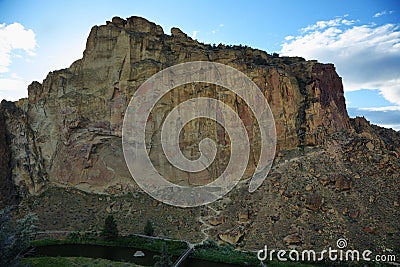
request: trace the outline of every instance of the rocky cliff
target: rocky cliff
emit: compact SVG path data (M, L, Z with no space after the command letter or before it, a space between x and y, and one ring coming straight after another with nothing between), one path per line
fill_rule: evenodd
M16 190L16 187L12 179L12 171L13 167L12 164L13 160L12 159L10 139L9 135L7 131L5 116L5 111L11 109L4 107L8 104L4 101L0 106L0 161L0 206L16 204L19 197L17 196L19 195Z
M399 213L400 193L400 133L369 124L364 118L349 119L346 110L341 79L337 74L333 65L268 54L262 51L241 46L209 45L193 40L177 28L173 28L170 35L165 34L160 26L138 17L125 19L114 18L105 25L92 27L83 56L66 69L51 72L42 83L34 82L28 87L29 97L14 103L3 101L0 107L0 171L2 200L9 200L18 195L23 197L20 207L22 213L32 211L38 214L40 230L100 230L106 215L112 212L116 218L122 233L140 233L147 219L153 220L156 234L196 242L211 239L232 243L248 249L262 249L265 244L275 249L292 247L324 249L335 247L337 238L346 238L354 249L370 249L382 253L399 253L400 236ZM258 85L270 105L276 124L278 147L275 160L268 178L258 190L250 195L244 182L240 184L222 199L205 207L182 209L160 203L139 190L131 177L124 160L121 143L122 123L128 102L141 84L160 70L178 63L199 60L215 61L229 65L245 73ZM163 97L155 107L149 118L150 129L146 134L151 159L157 168L176 183L204 184L224 169L229 152L229 139L219 125L201 119L184 127L181 143L183 155L194 158L198 155L198 146L203 128L219 142L216 162L205 172L188 177L169 167L160 147L160 128L167 114L178 104L188 99L201 96L217 98L231 107L243 119L251 144L251 154L245 178L252 174L259 155L258 131L249 108L233 93L217 86L198 83L178 87ZM105 196L95 193L113 193Z
M177 28L172 28L170 35L165 34L160 26L138 17L131 17L126 20L116 17L105 25L92 27L83 57L72 64L69 68L49 73L43 83L34 82L28 87L29 97L14 104L3 104L6 116L6 128L12 138L9 148L13 158L12 176L15 183L30 193L38 192L47 181L61 185L74 186L85 190L100 191L126 190L135 186L125 165L121 147L122 122L127 104L137 88L152 75L164 68L183 62L204 60L218 62L229 65L245 73L259 86L268 101L274 115L278 137L278 149L287 149L302 145L314 145L323 143L326 136L339 131L350 129L349 119L346 110L341 79L337 74L333 65L295 58L272 56L263 51L240 46L214 46L203 44L189 37ZM164 105L152 113L151 120L156 129L148 135L154 149L149 153L160 171L165 170L166 159L159 157L157 130L168 112L177 102L199 96L209 96L222 100L238 112L249 131L252 147L253 160L249 163L247 175L253 172L256 162L258 146L254 124L249 108L231 92L206 85L199 84L176 89L163 99ZM203 183L212 179L211 175L221 173L228 143L218 153L221 160L212 166L210 171L193 177L193 183ZM197 139L189 136L182 142L189 144L182 148L194 156L193 152ZM165 174L179 183L186 179L179 171L173 170ZM188 125L188 132L197 132L207 123L202 121L198 124ZM211 131L220 131L216 125Z

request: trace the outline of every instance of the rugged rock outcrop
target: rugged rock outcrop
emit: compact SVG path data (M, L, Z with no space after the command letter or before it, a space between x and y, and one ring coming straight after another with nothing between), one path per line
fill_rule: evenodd
M325 249L329 246L335 247L337 238L346 238L354 249L371 249L382 254L390 251L399 255L400 151L400 133L372 125L363 118L349 119L346 110L341 79L332 64L323 64L298 58L281 57L243 46L207 45L192 39L177 28L173 28L170 35L165 34L161 27L142 18L133 17L126 19L114 18L105 25L92 27L83 56L66 69L51 72L42 83L34 82L28 87L29 97L14 103L3 101L0 107L0 171L2 200L17 194L24 197L19 208L24 212L35 211L39 217L39 227L43 230L99 230L107 213L113 212L123 233L140 233L147 219L154 221L156 234L198 242L209 239L227 242L249 249L261 249L266 244L274 248ZM222 199L204 207L181 209L158 202L139 190L126 167L121 146L122 123L129 100L140 85L159 70L179 63L197 60L217 61L233 67L245 73L259 86L268 101L275 118L278 143L278 152L268 178L257 191L250 195L244 182L240 184ZM160 147L160 127L169 111L175 106L188 99L201 96L214 97L224 102L237 112L246 126L251 143L250 161L245 177L251 175L259 153L258 132L250 111L242 100L226 89L206 84L191 84L174 89L160 100L149 118L149 130L146 137L150 148L150 156L158 170L177 183L204 184L224 169L229 152L229 139L219 125L201 119L185 126L181 142L183 155L195 158L198 154L198 143L203 137L199 132L207 132L219 142L217 160L204 172L187 176L169 167ZM95 192L117 193L131 191L128 195L111 194L106 197Z
M2 161L4 165L2 164L1 178L4 182L3 187L11 181L12 186L7 186L7 188L14 188L9 192L12 192L12 199L16 200L29 194L40 192L40 190L47 180L47 175L43 158L41 154L41 147L37 145L37 140L34 132L30 126L36 123L31 121L27 112L19 105L25 101L14 102L2 101L0 107L1 114L0 125L2 129L0 134L2 135L1 142Z
M177 28L171 28L171 35L166 35L160 26L138 17L131 17L126 20L116 17L105 25L92 27L83 57L72 64L69 68L49 73L43 83L34 82L28 87L29 97L16 103L13 115L6 118L8 132L14 135L10 147L15 163L12 169L13 181L19 186L25 186L29 193L37 193L47 180L53 183L77 187L84 190L114 192L132 190L135 186L125 165L121 145L122 122L127 104L137 88L152 75L166 67L188 61L207 60L227 64L245 73L259 86L269 103L275 118L279 149L287 149L302 145L314 145L324 143L324 137L335 132L350 129L350 122L346 111L341 78L336 74L334 66L297 58L271 56L265 52L241 46L207 45L192 39ZM154 128L148 135L154 149L149 153L158 169L177 183L204 184L224 169L224 163L229 155L229 144L216 123L212 128L204 120L197 124L189 124L187 130L195 133L208 126L208 131L222 137L224 144L218 154L218 161L207 170L191 177L169 167L166 159L160 156L158 130L168 112L180 101L199 96L209 96L222 100L236 110L246 125L252 144L252 155L246 174L250 175L255 168L258 152L257 131L249 108L231 92L214 86L197 84L178 88L164 98L151 117ZM196 158L196 148L200 135L184 136L183 153ZM11 105L3 105L6 110Z
M12 155L10 147L10 138L7 132L6 125L5 114L5 109L2 104L0 107L0 156L1 154L0 161L0 207L7 205L12 205L17 203L18 196L15 185L12 179Z

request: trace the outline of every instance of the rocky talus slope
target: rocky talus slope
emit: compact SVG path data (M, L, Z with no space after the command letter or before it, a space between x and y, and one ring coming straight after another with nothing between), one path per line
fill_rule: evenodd
M381 251L387 249L398 251L400 242L399 206L400 198L400 133L371 125L363 118L350 119L347 114L341 78L337 74L333 65L304 60L298 57L281 57L248 47L223 45L211 46L192 39L177 28L171 28L171 34L165 34L160 26L139 17L124 19L116 17L104 25L92 27L82 58L76 61L68 68L49 73L42 83L34 82L28 87L29 97L15 102L2 101L0 108L1 200L22 197L21 210L38 212L42 229L81 230L100 227L105 213L114 212L122 227L125 232L140 232L146 218L155 220L157 234L186 239L196 242L209 238L251 249L260 249L265 244L277 248L298 246L304 248L323 248L334 245L338 238L345 237L354 248L367 248ZM181 209L168 206L153 200L143 193L134 182L125 164L121 146L122 124L126 107L137 88L152 75L165 68L180 63L201 60L223 63L242 71L255 82L267 99L275 119L277 134L277 156L268 178L256 192L249 194L244 182L221 200L203 208ZM259 156L259 133L249 108L232 92L216 86L198 83L178 87L163 97L148 118L153 130L146 132L150 150L150 156L158 170L176 184L206 184L223 171L229 156L229 139L219 125L201 119L186 126L181 148L184 154L195 159L198 155L197 146L204 130L218 139L218 159L205 171L188 176L169 166L167 160L162 154L159 130L167 114L178 104L188 99L203 96L220 99L238 113L246 126L251 143L251 156L244 179L250 177L254 170ZM106 193L111 195L103 196L96 193Z

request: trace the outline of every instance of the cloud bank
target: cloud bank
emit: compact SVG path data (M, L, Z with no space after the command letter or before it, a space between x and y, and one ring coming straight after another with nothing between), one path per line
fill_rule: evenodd
M13 77L9 78L0 78L0 103L2 99L6 99L10 101L16 101L20 99L22 95L23 96L27 94L27 88L30 82L18 77Z
M300 30L299 36L287 36L282 46L281 54L287 56L300 56L310 59L317 59L323 62L333 62L337 68L338 73L342 76L345 91L349 91L363 89L379 89L381 94L389 101L394 104L400 105L400 29L399 25L387 23L382 25L368 24L360 24L353 20L349 20L345 16L325 21L319 21ZM383 12L375 15L380 16L384 15Z
M20 49L26 52L30 56L35 56L34 50L36 46L35 33L30 29L25 30L24 26L19 23L15 23L7 25L3 23L4 24L0 24L0 73L9 72L8 66L12 63L12 56L21 57L21 55L16 54L12 55L12 51Z
M25 58L26 60L35 55L35 49L37 45L34 32L30 29L25 29L25 27L19 23L13 23L8 25L4 24L0 24L0 100L4 99L13 100L18 100L21 95L25 95L27 86L30 83L21 78L15 73L11 73L9 68L15 58Z

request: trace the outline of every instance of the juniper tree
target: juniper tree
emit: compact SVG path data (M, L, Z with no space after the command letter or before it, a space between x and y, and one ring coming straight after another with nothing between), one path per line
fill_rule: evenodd
M154 234L154 229L152 224L150 220L147 220L146 224L144 228L144 234L148 236L153 236Z
M106 218L102 232L102 237L107 241L113 241L117 239L119 235L117 224L113 216L114 215L108 215L108 217Z

